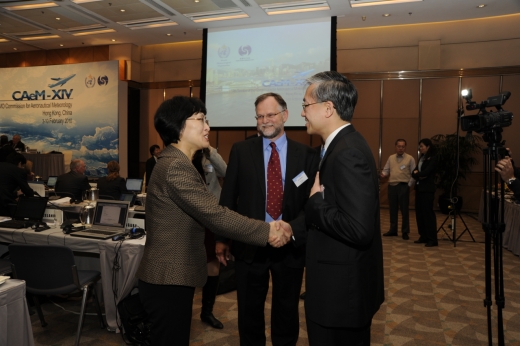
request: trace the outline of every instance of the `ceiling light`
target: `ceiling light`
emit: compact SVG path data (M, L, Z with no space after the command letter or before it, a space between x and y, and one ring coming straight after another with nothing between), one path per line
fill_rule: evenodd
M387 13L388 14L384 14L381 16L385 17L389 17L391 15Z
M95 30L79 32L71 33L74 36L81 36L90 35L107 33L116 32L114 29L103 29L99 30Z
M248 18L249 16L244 12L240 8L235 10L224 10L212 11L196 13L192 13L184 14L186 17L197 23L204 22L225 20L243 18Z
M124 9L119 10L122 12L123 12L127 11Z
M62 47L65 45L61 44L58 46Z
M195 3L199 3L200 0L194 0Z
M10 41L4 38L0 38L0 43L4 42L8 42Z
M111 39L112 43L113 42L117 41L115 39Z
M166 36L171 36L171 34L169 33L167 33Z
M351 7L359 7L368 6L385 5L396 4L400 3L417 2L424 1L422 0L350 0L350 3Z
M133 30L153 28L161 27L179 25L167 17L155 17L157 18L152 18L133 20L118 22L117 23Z
M292 2L263 5L259 6L269 15L275 15L293 13L309 12L325 10L331 10L327 2L328 1L300 1L296 2Z
M58 21L62 18L57 17L56 20L58 20Z
M487 6L488 5L482 4L480 5L478 5L477 8L483 8Z
M11 11L24 10L37 9L53 7L59 7L59 5L58 5L53 2L44 2L46 3L32 4L22 5L8 6L2 7L5 9Z
M21 40L26 41L38 40L49 39L60 38L60 36L58 35L45 35L41 36L32 36L20 37Z
M16 51L17 49L18 48L14 48L12 49Z
M77 4L86 3L95 2L104 1L102 0L70 0L73 2Z

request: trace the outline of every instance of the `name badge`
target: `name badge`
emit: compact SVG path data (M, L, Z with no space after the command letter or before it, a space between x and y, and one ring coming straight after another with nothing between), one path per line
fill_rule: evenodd
M401 165L400 168L402 170L406 168L406 166L405 165Z
M296 186L298 187L307 180L309 179L303 170L301 173L296 176L296 177L292 179Z

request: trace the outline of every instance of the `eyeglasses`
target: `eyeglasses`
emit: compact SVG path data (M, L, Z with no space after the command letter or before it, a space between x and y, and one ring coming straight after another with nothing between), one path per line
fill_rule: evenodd
M306 107L310 106L311 105L322 103L327 102L325 101L320 101L322 102L318 102L306 104L305 102L302 103L302 107L305 112Z
M205 118L207 117L204 117L200 118L189 118L185 120L197 120L203 122L201 123L205 123L209 125L209 121Z
M255 118L257 120L263 120L264 118L268 118L266 119L270 120L274 119L275 116L287 110L285 109L275 114L268 114L264 116L265 115L256 115Z

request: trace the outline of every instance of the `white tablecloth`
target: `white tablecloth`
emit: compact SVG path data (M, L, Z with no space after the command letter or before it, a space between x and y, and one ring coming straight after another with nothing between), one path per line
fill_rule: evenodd
M116 245L120 242L115 242L111 240L101 240L86 238L75 237L68 235L64 235L60 228L53 228L38 233L31 229L5 229L0 228L0 243L48 244L53 245L63 245L69 247L75 252L76 258L76 263L79 269L94 269L82 267L78 260L82 253L93 254L99 254L99 267L102 277L103 299L105 307L107 324L111 330L116 330L117 326L116 321L116 309L115 304L129 293L136 282L135 277L135 273L140 262L144 249L145 239L125 240L122 245L119 252L119 266L121 267L116 274L116 284L118 288L118 297L114 302L114 296L112 288L112 279L114 258L117 250ZM87 261L92 258L86 258Z
M26 291L26 286L25 281L20 280L8 279L4 284L0 285L0 346L10 346L15 345L17 346L34 345L33 335L30 317L25 295Z

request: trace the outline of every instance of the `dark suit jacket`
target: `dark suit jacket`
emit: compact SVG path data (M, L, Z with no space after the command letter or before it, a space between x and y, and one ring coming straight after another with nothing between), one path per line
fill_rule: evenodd
M146 186L150 185L149 184L152 173L153 170L156 164L156 162L154 156L153 156L147 160L146 163Z
M307 318L326 327L358 328L367 325L384 300L384 284L383 259L379 211L379 187L377 171L372 153L364 138L350 125L339 132L328 147L320 166L320 184L324 186L324 192L315 194L309 198L305 208L306 219L310 228L307 243L306 268L306 290L305 309Z
M127 193L128 191L126 187L126 180L120 176L113 180L109 181L108 182L106 177L99 178L97 182L97 188L99 191L99 195L105 195L112 196L116 200L120 199L122 193Z
M34 192L29 186L26 179L28 173L23 169L18 167L10 163L0 162L0 215L6 215L10 217L8 205L10 203L16 203L16 195L15 191L20 188L25 195L30 197L34 196Z
M297 268L303 267L305 260L304 255L307 230L303 213L303 208L307 200L316 174L319 157L318 153L313 149L297 142L287 139L287 157L282 215L282 219L290 224L296 241L292 241L284 247L277 249L268 247L262 248L247 245L240 242L233 242L231 250L236 258L251 263L253 259L262 261L268 256L283 260L289 266ZM230 156L220 200L220 204L238 212L243 215L260 220L265 220L266 190L264 159L262 137L258 137L233 144ZM297 188L292 179L303 171L309 178Z
M156 179L151 182L147 193L146 214L146 225L147 237L143 255L136 276L147 283L162 285L180 285L194 287L202 287L206 283L207 275L206 253L204 244L205 228L210 229L216 234L237 239L260 246L267 243L270 229L269 224L246 218L219 205L217 199L207 188L200 175L186 155L170 144L161 153L154 171Z
M5 162L7 157L8 156L13 153L16 153L15 149L11 146L11 145L7 144L0 148L0 162Z
M432 156L425 160L421 167L421 171L417 173L413 173L412 176L415 180L415 190L418 192L435 192L436 188L435 181L437 165L437 161L438 161L436 156ZM414 171L419 169L417 165Z
M55 188L56 193L65 192L74 195L75 199L81 201L83 200L83 193L91 188L88 182L87 176L77 173L74 170L69 172L58 176ZM69 197L68 195L64 195L64 197Z
M8 143L8 145L12 147L16 150L17 149L19 149L19 151L24 152L25 150L25 144L22 142L21 141L16 144L16 146L13 146L13 142L11 139Z

